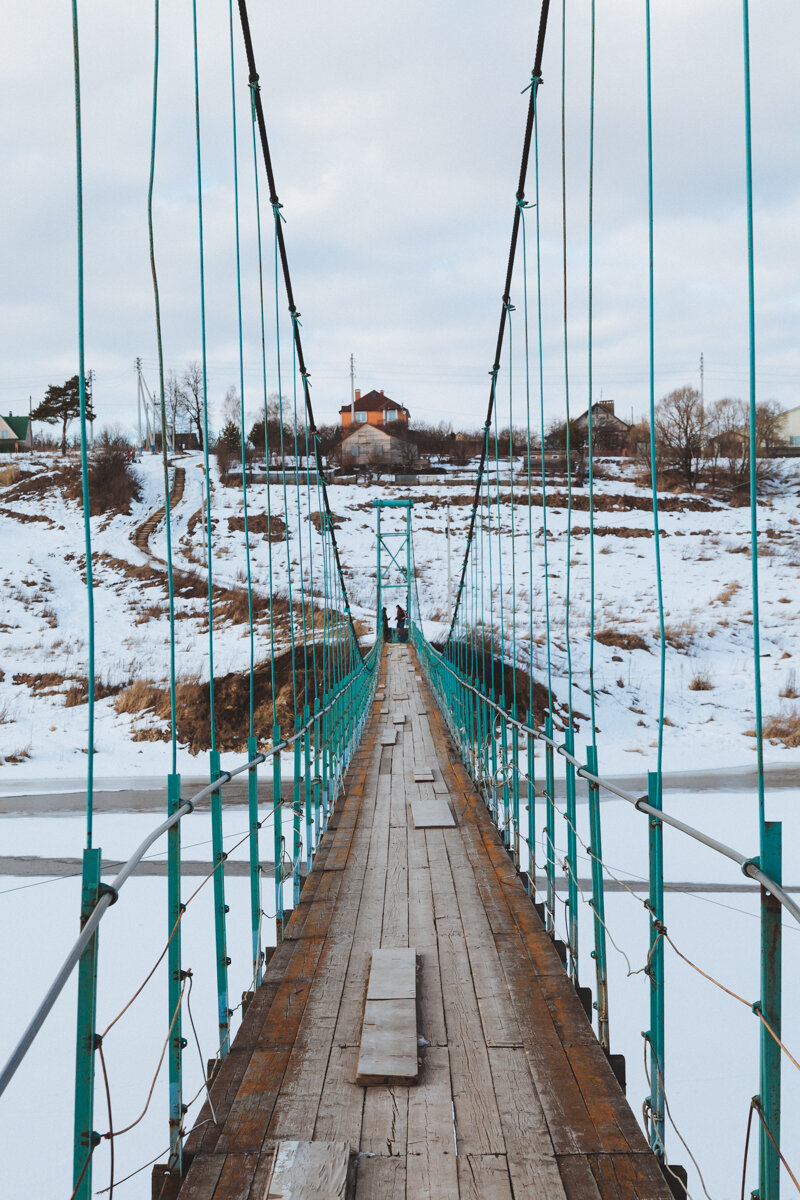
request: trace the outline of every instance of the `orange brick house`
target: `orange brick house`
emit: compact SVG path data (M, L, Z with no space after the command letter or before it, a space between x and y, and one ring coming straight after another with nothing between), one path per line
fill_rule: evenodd
M354 408L356 425L366 424L383 428L390 432L409 425L409 410L387 397L383 391L372 390L362 396L360 390L356 390ZM351 404L340 407L341 426L343 434L350 430L352 422Z

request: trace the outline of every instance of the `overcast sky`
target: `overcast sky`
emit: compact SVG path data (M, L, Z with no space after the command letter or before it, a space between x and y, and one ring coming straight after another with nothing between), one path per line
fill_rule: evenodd
M357 387L383 389L421 419L474 427L484 418L510 231L540 4L515 0L296 1L280 5L250 0L253 35L317 420L329 421L349 398L349 354L356 356ZM747 335L741 8L739 0L653 0L653 40L658 394L699 378L699 354L705 355L705 396L746 395ZM0 198L0 412L19 411L76 370L74 139L70 7L66 0L33 0L6 13L0 49L0 120L4 182ZM136 415L135 356L141 355L151 389L158 382L146 218L152 74L152 5L81 0L86 228L87 364L95 369L98 422L133 427ZM626 417L643 412L647 402L647 223L643 0L598 2L595 212L595 388ZM796 86L800 9L794 0L760 0L752 14L759 394L788 406L800 403L800 114ZM161 78L155 216L167 366L178 370L201 356L190 0L162 0ZM227 388L238 383L227 0L198 0L206 242L209 391L215 423ZM574 414L586 404L587 223L589 2L569 0L567 19L567 118L570 400ZM541 202L546 410L550 417L564 411L564 382L561 277L560 140L561 6L554 2L548 31L540 96ZM261 404L257 267L248 91L239 24L235 24L245 330L245 403L249 414ZM275 389L270 213L265 221L271 391ZM514 286L515 364L522 372L521 270ZM515 413L524 412L522 376L516 374ZM291 395L291 357L284 371L284 392Z

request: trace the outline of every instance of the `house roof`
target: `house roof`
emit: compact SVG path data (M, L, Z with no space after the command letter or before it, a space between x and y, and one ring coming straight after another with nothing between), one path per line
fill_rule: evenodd
M372 390L355 401L354 406L347 404L340 407L340 413L347 412L353 407L358 412L363 412L393 410L408 412L404 407L382 393L375 390Z
M10 413L2 417L3 421L10 427L18 440L24 441L28 434L29 418L27 415L23 416L15 416Z
M352 437L356 437L360 440L367 439L373 440L390 439L394 439L403 440L395 433L384 427L364 423L360 423L346 428L342 431L342 442Z

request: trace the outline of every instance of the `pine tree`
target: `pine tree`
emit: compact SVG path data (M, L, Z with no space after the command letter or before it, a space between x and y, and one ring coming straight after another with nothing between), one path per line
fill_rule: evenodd
M75 375L61 386L53 385L49 386L42 401L31 414L31 419L50 424L62 424L61 451L62 455L66 453L66 441L69 422L80 417L80 393L79 376ZM86 392L86 421L94 421L95 414L92 407L91 392L87 379Z

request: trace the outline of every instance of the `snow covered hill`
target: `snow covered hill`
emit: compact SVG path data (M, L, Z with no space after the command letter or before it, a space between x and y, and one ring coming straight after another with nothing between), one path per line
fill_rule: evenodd
M18 462L23 477L0 488L2 618L0 622L0 762L16 778L82 778L85 770L88 632L82 514L76 501L65 499L60 459L41 454ZM754 763L749 512L702 495L664 495L660 520L667 637L665 770ZM161 460L148 454L136 465L143 491L129 512L92 518L98 690L95 775L156 774L169 766L164 719L140 698L150 687L162 691L169 675L165 524L156 527L146 552L134 546L135 531L164 503ZM598 741L605 772L640 772L653 764L658 704L658 617L649 490L634 464L603 464L596 484L595 635ZM375 497L412 496L418 591L427 633L432 639L446 632L448 611L446 513L449 504L453 578L460 568L472 497L469 485L444 479L431 487L330 485L330 499L355 618L367 641L373 636L375 600ZM760 509L761 660L768 762L794 761L800 733L797 602L800 570L799 465L790 459L780 466ZM285 509L282 486L253 483L248 489L258 660L266 658L269 592L281 600L280 635L288 647L287 547L294 564L292 603L298 604L297 562L306 561L305 588L309 593L308 547L319 564L318 501L300 488L300 521L294 484ZM202 455L177 457L186 481L172 523L177 589L177 661L180 680L196 684L208 679ZM246 671L249 660L241 488L223 486L213 464L214 674ZM543 532L538 485L529 511L523 471L515 477L514 536L517 549L516 594L511 593L509 570L504 571L505 651L510 656L514 620L518 662L527 667L532 626L534 675L546 678ZM575 489L572 521L569 631L576 713L589 713L589 546L586 490ZM560 702L568 698L565 611L568 521L564 488L553 482L547 507L549 597L554 638L553 683ZM501 488L501 541L504 558L510 556L512 515L507 482ZM197 772L195 757L184 744L179 769ZM533 578L528 569L528 518L533 536ZM588 720L579 718L578 745L588 740ZM265 520L268 486L274 528L270 537Z

